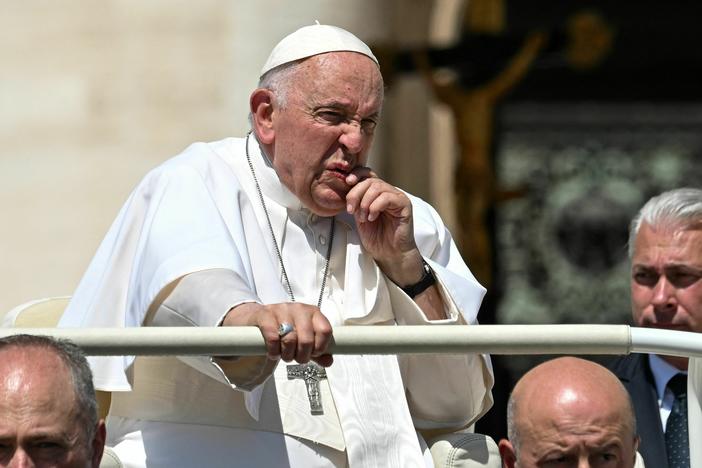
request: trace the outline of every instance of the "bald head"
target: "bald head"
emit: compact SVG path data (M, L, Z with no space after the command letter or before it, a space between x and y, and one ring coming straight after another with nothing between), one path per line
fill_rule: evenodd
M570 357L565 357L548 361L527 372L516 385L510 399L508 410L509 441L500 441L500 450L504 458L511 458L514 464L506 466L535 467L552 458L571 457L588 460L593 456L600 456L605 453L618 458L620 463L612 466L633 467L637 442L634 415L628 394L616 376L602 366L586 360Z
M526 413L527 417L543 415L546 413L533 414L537 408L554 412L571 412L576 415L579 410L589 411L593 410L606 411L613 409L621 412L622 419L630 431L635 432L634 415L628 394L618 378L604 367L593 362L573 357L564 357L548 361L532 369L523 376L513 390L510 407L514 427L518 429L520 420Z

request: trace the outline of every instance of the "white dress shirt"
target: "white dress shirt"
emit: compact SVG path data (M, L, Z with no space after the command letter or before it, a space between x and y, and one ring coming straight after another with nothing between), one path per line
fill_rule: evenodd
M653 354L649 354L649 364L656 384L657 398L662 426L664 433L666 428L667 420L670 414L675 397L672 391L667 387L668 383L676 374L681 373L687 375L687 372L681 371L657 355Z

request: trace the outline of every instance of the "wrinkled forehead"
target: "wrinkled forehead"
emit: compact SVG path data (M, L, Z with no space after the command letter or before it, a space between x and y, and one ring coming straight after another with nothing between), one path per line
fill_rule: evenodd
M643 223L638 232L635 240L633 252L633 261L642 260L650 254L665 252L673 257L679 257L679 261L691 261L696 258L702 258L702 229L695 225L692 226L678 223L651 225Z
M542 442L549 442L564 446L600 447L614 444L619 446L620 442L635 438L635 431L622 408L611 407L604 409L592 408L589 412L577 411L562 408L558 410L539 414L536 410L529 412L521 421L520 435L524 446Z
M23 394L31 389L35 389L40 392L45 390L49 392L57 391L61 393L67 390L72 391L73 377L68 367L60 357L42 348L34 347L25 347L9 346L0 350L0 387L5 394L16 392Z

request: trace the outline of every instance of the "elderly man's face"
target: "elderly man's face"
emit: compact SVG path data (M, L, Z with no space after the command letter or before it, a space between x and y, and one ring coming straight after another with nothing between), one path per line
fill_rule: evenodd
M351 188L345 181L346 176L356 167L365 165L381 109L383 97L383 83L377 65L365 55L351 52L335 52L315 56L303 62L295 76L288 95L285 108L274 109L273 122L275 135L271 157L275 169L282 181L302 202L305 206L318 215L325 216L335 215L346 208L346 195Z
M640 228L636 241L632 262L631 294L634 322L639 326L698 332L702 332L702 230L686 230L675 228L654 228L644 223Z
M0 467L90 468L98 467L104 443L104 432L98 430L94 440L88 442L84 420L79 415L71 378L66 367L56 356L41 350L30 357L21 349L11 349L0 353L0 393Z
M524 411L528 414L519 418L520 447L515 467L524 468L632 468L634 464L637 442L632 429L628 424L621 398L595 403L579 400L577 395L569 396L569 392L565 390L559 402L541 402L537 399Z

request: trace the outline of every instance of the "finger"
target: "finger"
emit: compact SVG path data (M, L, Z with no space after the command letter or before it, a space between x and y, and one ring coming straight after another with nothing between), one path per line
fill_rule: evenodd
M301 313L296 316L296 321L295 325L297 334L297 338L295 354L295 360L298 362L303 364L309 362L314 345L315 339L315 331L309 313Z
M371 181L365 181L357 187L358 189L352 196L355 202L356 197L360 198L353 213L357 221L361 223L369 221L374 221L383 210L388 206L389 199L386 194L396 193L396 189L390 185L378 179ZM379 197L383 197L380 204L375 202Z
M328 367L332 365L333 363L333 356L329 354L324 354L322 355L317 357L313 357L312 360L318 364L323 367Z
M292 361L295 357L297 345L297 331L296 324L291 320L287 320L279 322L281 323L285 322L293 324L295 328L289 333L284 336L279 338L280 344L280 356L283 361L288 362Z
M368 178L377 178L378 176L370 167L364 166L356 166L347 176L345 180L347 184L352 186Z
M359 205L363 195L364 191L368 188L369 184L365 183L361 183L353 187L349 191L346 196L346 206L347 213L351 214L355 216Z
M354 215L358 221L363 222L367 221L367 209L370 204L372 198L377 194L381 187L388 184L379 179L366 179L355 186L348 192L346 198L347 208L347 212Z
M263 336L267 352L268 359L277 360L281 358L280 338L278 332L279 323L274 314L266 310L264 310L259 313L257 324Z
M386 212L397 217L406 217L411 215L411 204L407 198L401 192L384 192L377 195L371 202L367 210L367 220L371 222L377 219L382 213Z
M314 348L312 352L312 357L320 357L326 354L333 335L333 329L329 321L320 311L312 317L312 324L314 328Z

